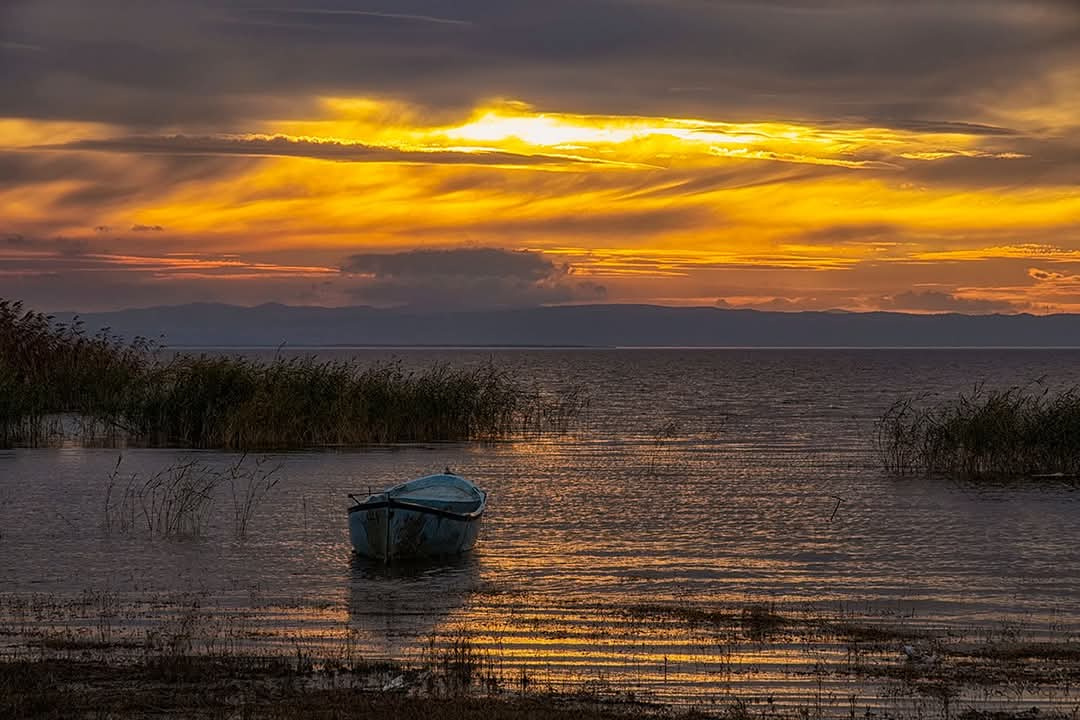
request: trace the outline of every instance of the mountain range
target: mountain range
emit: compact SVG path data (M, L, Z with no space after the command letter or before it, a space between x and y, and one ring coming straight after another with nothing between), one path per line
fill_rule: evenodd
M416 346L535 346L822 347L1080 347L1080 315L980 315L946 314L921 315L891 312L776 312L723 308L604 304L461 311L423 311L360 306L335 308L270 304L249 307L204 303L82 314L78 316L91 333L107 326L115 335L159 339L168 346ZM69 321L74 313L56 313L58 320Z

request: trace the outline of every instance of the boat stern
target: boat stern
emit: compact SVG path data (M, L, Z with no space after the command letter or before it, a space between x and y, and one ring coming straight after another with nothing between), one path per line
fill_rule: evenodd
M388 560L388 547L389 509L385 499L381 504L377 502L367 502L350 508L348 514L350 538L352 546L358 554L375 559Z

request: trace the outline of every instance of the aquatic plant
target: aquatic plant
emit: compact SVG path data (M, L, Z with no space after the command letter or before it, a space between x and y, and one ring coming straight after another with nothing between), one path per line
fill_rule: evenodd
M108 533L130 534L143 527L151 537L199 536L206 524L212 507L213 492L219 480L219 475L198 459L188 459L144 478L137 473L132 474L123 486L119 487L120 459L108 480L104 502L104 530Z
M234 522L234 534L239 539L245 538L252 517L256 509L281 479L276 473L282 465L269 466L267 458L257 458L251 468L244 468L245 455L227 468L225 472L231 496Z
M103 499L103 528L106 534L131 534L144 530L149 537L198 536L202 534L220 492L227 486L232 501L233 531L238 540L246 537L252 515L279 479L275 474L281 465L270 466L265 457L246 464L246 454L234 462L223 468L214 467L200 458L181 460L151 475L145 476L135 473L121 481L122 455L108 478Z
M881 465L889 473L900 476L918 474L968 478L1052 476L1074 476L1080 473L1080 386L1053 391L1041 379L1031 384L1003 389L988 389L982 383L951 401L931 403L927 396L900 399L887 409L877 423L875 443Z
M95 442L224 449L295 448L315 446L500 439L517 434L546 432L565 433L588 407L589 393L581 386L546 392L520 382L490 362L469 369L440 364L421 371L407 370L399 361L366 365L355 362L325 361L315 357L281 358L266 362L238 356L166 354L158 343L139 338L126 342L105 330L89 337L78 320L65 325L46 315L24 309L21 303L0 300L0 445L43 445L58 437Z
M85 428L101 421L110 426L117 426L129 398L129 391L144 379L146 367L156 361L157 346L143 337L126 342L104 330L88 336L79 320L69 324L55 322L53 317L25 309L21 303L0 299L0 443L21 442L39 444L62 429L63 423L57 419L57 415L68 414L78 417Z

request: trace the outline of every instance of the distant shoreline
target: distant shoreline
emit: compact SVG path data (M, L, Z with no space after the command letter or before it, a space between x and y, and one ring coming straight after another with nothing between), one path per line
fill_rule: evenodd
M78 315L80 324L91 335L103 329L118 337L156 339L174 348L258 348L497 349L827 349L1080 348L1080 315L991 315L803 312L797 313L731 310L707 307L678 307L635 305L542 306L529 308L461 311L416 311L364 307L326 308L274 305L250 307L196 304ZM57 322L74 322L75 316L57 315Z
M1080 350L1080 345L1053 345L1039 346L1017 345L988 345L924 346L914 345L880 346L837 345L829 346L798 345L788 346L755 345L707 346L653 345L495 345L483 344L475 345L409 344L343 344L338 345L285 343L277 345L165 344L166 349L187 350L285 350L289 349L320 350L496 350L631 350L714 351L718 350L733 351L764 350L873 351L953 351L960 350L983 351L997 350L1020 351L1062 350Z

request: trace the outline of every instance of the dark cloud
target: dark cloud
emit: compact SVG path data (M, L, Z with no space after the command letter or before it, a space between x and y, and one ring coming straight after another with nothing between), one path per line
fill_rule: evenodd
M45 238L0 233L0 296L22 299L33 307L51 311L64 310L86 311L201 301L215 301L246 305L264 303L268 297L297 304L345 304L350 297L337 285L343 276L332 268L310 268L289 263L277 264L270 257L243 261L237 255L114 251L79 240L64 238Z
M945 185L1008 188L1039 186L1080 186L1080 136L1069 135L1060 137L1030 138L1010 138L985 155L970 157L961 155L928 161L910 160L905 163L904 179L910 182Z
M54 270L32 275L5 276L0 270L0 296L23 300L28 307L50 312L65 311L85 312L200 302L222 302L240 305L264 304L269 296L283 303L329 305L344 302L345 296L325 293L322 283L302 278L270 278L257 282L241 282L218 280L212 278L188 279L181 282L165 281L148 273L102 269L91 274Z
M715 212L703 207L688 206L640 210L610 210L582 208L575 212L534 218L506 216L469 219L445 226L433 226L413 231L414 235L434 235L447 238L456 236L469 237L480 234L496 237L517 237L535 235L570 238L584 236L630 237L655 235L692 228L710 228L714 230L722 228L722 220Z
M1061 280L1066 278L1067 276L1059 272L1043 270L1038 268L1030 268L1028 271L1028 275L1035 280L1044 281Z
M951 312L975 314L1003 313L1016 312L1025 308L1013 302L983 298L959 297L950 293L938 291L906 291L895 295L880 299L879 306L883 309L934 312Z
M451 276L474 277L511 277L533 283L557 273L556 265L539 253L528 251L513 251L495 248L464 248L451 249L416 250L398 253L362 253L349 256L342 267L347 272L370 274L380 277L430 277Z
M351 288L350 294L358 302L382 306L401 306L414 308L471 309L519 307L577 302L595 302L604 300L607 296L606 289L599 284L587 282L527 283L507 278L467 278L460 276L447 276L439 278L429 278L421 282L399 279L363 281Z
M764 310L793 312L803 310L813 306L813 303L800 299L793 299L785 297L776 297L766 301L754 304L754 308Z
M350 256L343 265L343 271L354 276L355 283L350 291L354 298L363 302L382 305L402 305L414 307L473 308L521 306L603 300L607 290L598 284L570 278L570 266L556 264L538 252L508 250L497 248L463 248L440 250L418 250L396 253L363 253Z
M652 186L643 188L632 196L638 198L661 197L687 197L714 192L718 190L738 190L793 183L849 172L846 168L825 165L799 166L762 160L730 160L724 169L689 175L670 174L658 181Z
M798 238L803 241L816 244L839 245L853 244L858 245L886 242L890 243L895 242L902 236L902 229L894 225L886 223L866 223L858 224L833 225L800 234Z
M129 229L133 232L160 232L164 231L164 227L160 225L149 225L135 224Z
M84 158L72 154L52 153L7 152L0 150L0 190L17 187L52 182L62 179L100 177L102 170L97 164L91 163Z
M471 21L436 16L374 11L344 8L269 8L248 10L252 13L263 13L269 16L303 16L314 17L327 16L338 20L352 18L387 20L391 21L431 23L438 25L463 26L473 25Z
M949 121L939 121L910 119L896 122L892 127L923 133L936 133L1012 137L1020 134L1018 130L980 123Z
M0 234L0 248L4 247L18 250L51 253L62 256L80 256L90 251L90 245L85 239L61 237L45 238L29 237L19 233L10 233L6 235Z
M886 124L946 128L969 122L966 132L999 133L985 116L985 98L1005 97L1015 89L1047 94L1043 81L1051 69L1073 61L1080 32L1080 7L1071 2L1008 2L1004 0L892 3L815 0L800 3L668 0L551 0L541 3L461 0L450 6L440 0L400 0L391 11L330 0L281 0L272 8L253 8L249 0L195 0L147 3L136 0L16 0L4 4L0 101L10 115L91 118L144 127L245 125L245 119L306 115L303 104L318 96L380 95L406 98L432 107L465 108L486 97L519 97L546 108L594 112L677 113L741 119L768 117L863 118Z
M73 219L98 216L113 206L160 202L161 196L190 183L227 179L250 169L259 159L236 156L226 157L183 155L156 155L137 158L115 158L116 162L102 162L102 158L86 152L69 152L51 151L37 152L0 150L0 190L61 182L65 191L51 197L48 205L39 208L39 214L45 218L34 232L46 235L53 222L58 228L71 227ZM99 225L92 228L98 232L109 232L109 228Z
M21 43L0 40L0 52L42 52L43 47Z
M1062 284L1080 284L1080 274L1066 272L1062 272L1032 267L1028 269L1028 276L1037 281Z
M186 255L135 255L102 253L85 247L86 254L67 253L61 240L47 240L18 235L0 236L0 295L24 300L31 306L51 311L68 310L86 311L202 301L252 305L271 299L282 303L336 306L358 303L421 308L492 308L605 300L606 292L602 286L570 276L568 267L554 263L538 253L479 248L456 251L427 251L353 256L342 271L306 275L289 266L228 256Z
M718 298L714 304L718 307L725 309L742 310L755 310L775 312L797 312L830 310L834 308L837 302L851 302L851 297L836 298L820 297L781 297L783 296L740 303L733 303L723 298Z
M33 241L31 239L19 234L10 234L3 238L3 243L10 247L23 248L31 247Z
M565 155L525 154L497 151L416 151L354 143L303 140L280 136L247 138L175 135L171 136L137 136L96 140L90 139L39 148L45 150L98 151L158 155L231 156L260 157L298 157L347 162L411 162L429 164L493 165L518 165L565 164L572 159ZM573 158L574 162L585 164L608 164L601 160Z

